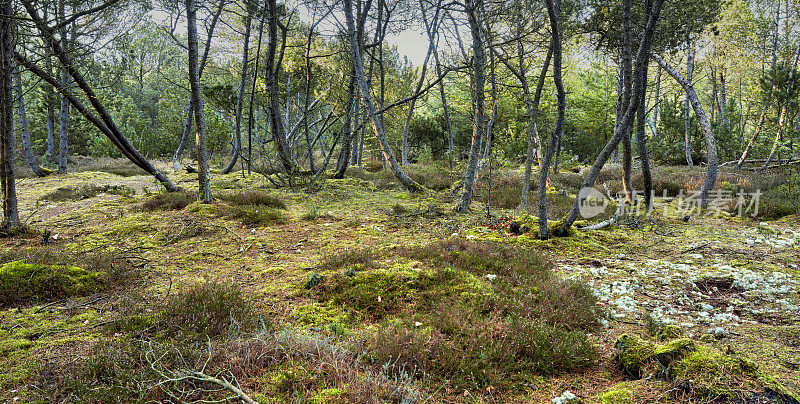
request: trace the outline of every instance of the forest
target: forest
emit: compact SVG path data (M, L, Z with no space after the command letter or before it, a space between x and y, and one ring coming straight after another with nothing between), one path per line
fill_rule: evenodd
M0 0L0 195L0 401L12 403L737 403L800 404L800 161L793 141L800 136L800 2L793 0Z

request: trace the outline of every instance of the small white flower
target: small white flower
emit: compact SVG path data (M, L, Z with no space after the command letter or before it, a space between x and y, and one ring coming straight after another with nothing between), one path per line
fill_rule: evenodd
M489 281L494 281L492 280L496 279L497 275L493 274L487 274L486 277Z

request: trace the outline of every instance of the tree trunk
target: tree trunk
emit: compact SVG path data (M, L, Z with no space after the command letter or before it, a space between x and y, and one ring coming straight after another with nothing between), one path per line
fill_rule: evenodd
M548 171L550 167L550 163L561 135L564 120L565 108L565 93L562 81L562 48L560 27L559 20L560 16L561 0L545 0L546 5L550 22L552 39L551 45L553 50L553 78L557 93L557 116L555 126L551 135L548 146L540 167L538 186L538 211L539 239L546 239L549 237L547 227L547 203L546 205Z
M199 74L198 61L198 48L196 20L196 5L195 0L185 0L185 4L187 15L187 37L189 77L191 93L191 103L194 114L194 120L196 131L196 138L198 165L198 197L204 203L211 203L209 171L206 138L206 125L203 106L202 92Z
M14 16L13 4L11 0L0 0L0 73L2 77L2 91L0 95L0 190L2 194L2 206L3 212L2 229L16 228L20 226L15 183L12 143L14 136L13 111L14 98L12 92L12 80L14 40L13 16Z
M248 14L245 20L245 29L243 54L241 66L241 73L240 84L237 97L235 124L235 133L234 135L235 147L233 156L226 167L222 171L223 174L228 174L234 167L241 152L241 124L245 93L245 89L247 82L247 69L249 58L249 43L251 27L252 15L248 6Z
M469 158L462 182L464 188L459 201L454 210L458 212L468 212L474 192L478 163L480 157L481 145L483 134L485 96L484 92L485 80L485 66L486 62L483 33L481 27L483 22L482 17L482 0L467 0L465 5L472 38L473 58L471 72L471 89L473 116L473 132Z
M647 137L645 131L646 111L645 98L646 92L643 87L641 92L634 95L640 97L636 120L636 131L637 149L640 160L643 178L645 205L646 211L649 213L652 209L653 200L652 177L649 158L647 147ZM645 63L643 75L645 81L648 75L648 67L649 63Z
M60 98L59 129L59 145L58 172L62 174L67 173L68 149L68 133L69 111L69 103L65 96L61 93ZM69 84L69 76L66 71L62 71L61 78L63 87L67 88Z
M44 103L46 119L46 131L47 135L46 146L46 156L49 161L55 161L55 114L54 107L56 96L52 86L49 85L44 87L45 98ZM51 53L49 43L45 42L45 58L46 70L48 74L52 75L52 66ZM44 6L44 19L48 21L48 14L47 16L48 7Z
M664 0L654 0L651 9L647 11L645 29L641 36L636 58L632 89L635 94L644 91L646 83L643 77L644 64L647 63L650 53L650 49L657 21L658 21ZM603 166L619 144L632 122L637 110L641 97L631 97L622 120L619 121L619 125L615 125L615 133L598 156L582 185L581 189L592 188ZM581 207L585 202L586 197L580 195L575 201L571 210L564 219L563 224L557 232L557 235L565 236L579 215Z
M749 140L736 166L737 169L741 169L742 166L755 143L762 129L765 122L766 116L772 96L772 86L770 86L764 98L762 109L757 125L753 134ZM772 54L771 69L775 68L777 61L777 53L779 29L780 11L780 2L778 2L774 27L774 33L772 45Z
M691 114L691 102L687 93L685 104L685 130L684 147L687 163L690 169L694 169L694 165L692 156L691 133L691 120L690 122ZM686 79L690 84L692 80L693 52L691 40L691 36L687 34L687 72Z
M720 84L720 92L719 113L722 124L725 129L729 131L729 120L727 114L727 94L725 78L724 73L721 68L719 75Z
M630 98L640 96L632 93L632 39L631 4L630 0L623 0L623 38L620 56L620 73L623 89L621 105L617 109L617 123L621 119L625 107L630 104ZM636 202L636 194L633 188L631 178L632 172L632 128L629 126L622 140L622 151L623 187L626 203L633 206Z
M652 113L648 118L648 124L650 127L653 138L657 138L657 134L658 112L660 101L661 79L661 69L659 65L658 69L656 82L655 97Z
M16 101L18 114L18 118L20 123L20 130L21 140L23 148L23 152L29 167L38 177L45 177L47 174L39 165L38 161L33 152L31 145L23 95L21 79L21 75L19 67L15 66L14 71L14 79L13 88L16 95Z
M278 37L277 33L278 17L276 0L267 0L267 11L268 39L267 54L265 63L266 77L266 86L268 94L269 117L273 140L277 150L279 158L285 172L290 175L294 173L295 169L295 165L290 153L280 111L280 100L278 88L278 72L280 65L276 63L277 43Z
M355 71L358 84L364 100L364 107L370 118L371 125L375 134L379 141L382 153L390 168L401 183L404 186L411 192L421 191L422 187L406 175L396 160L386 137L386 133L382 123L379 118L373 102L371 92L364 73L360 48L357 39L352 7L352 0L344 0L345 17L347 21L348 32L352 56L353 64Z
M705 209L708 205L708 197L709 193L716 183L718 164L717 150L713 131L710 123L702 107L691 83L688 79L684 78L662 58L657 55L653 55L653 59L679 83L683 88L693 108L699 124L703 132L707 149L708 157L708 166L700 192L701 202L701 207Z
M263 14L259 24L259 33L258 37L253 78L252 82L249 102L248 125L247 170L249 175L251 173L252 165L252 137L255 120L254 117L254 101L256 85L260 59L263 34L264 17Z
M193 117L195 114L190 101L188 101L186 109L186 117L183 132L177 148L173 156L173 171L180 171L182 167L180 162L182 154L187 144L192 128ZM209 26L203 54L199 66L198 76L202 77L204 69L206 65L210 51L213 34L216 25L224 8L225 1L220 0ZM191 92L187 97L191 100Z
M59 59L64 68L84 94L94 109L99 114L99 119L91 119L85 108L80 112L104 133L124 155L140 168L152 175L169 191L177 191L178 189L163 172L158 170L134 148L121 132L95 93L75 67L75 64L70 57L53 37L53 32L39 16L36 10L30 2L23 0L23 5L45 40L51 42L53 52ZM68 91L63 84L33 64L17 53L13 54L17 61L66 95ZM67 97L69 102L76 106L82 106L76 99Z
M553 52L553 44L551 40L546 57L539 75L533 102L531 101L529 88L526 80L520 80L523 87L523 93L528 114L528 145L523 187L521 198L521 210L527 211L532 171L532 165L535 157L540 168L542 165L542 149L541 142L536 121L539 110L539 105L547 71L548 71ZM520 48L519 55L520 73L523 78L525 78L524 62L522 53Z

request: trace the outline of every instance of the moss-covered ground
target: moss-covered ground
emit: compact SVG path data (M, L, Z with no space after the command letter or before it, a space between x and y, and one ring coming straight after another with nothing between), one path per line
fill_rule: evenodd
M605 230L575 231L571 237L538 240L533 233L519 235L509 231L510 220L537 222L511 209L492 207L488 217L480 193L469 215L451 212L457 196L446 189L410 195L381 176L326 180L313 193L275 188L259 175L213 174L212 193L217 197L211 205L192 203L147 208L144 204L162 191L148 175L123 176L90 171L18 180L21 215L30 231L0 240L1 249L8 252L47 249L80 256L103 253L123 258L138 275L119 288L91 289L96 273L83 271L79 257L61 272L75 274L68 289L83 293L48 295L38 289L23 301L9 301L0 308L0 401L42 402L47 386L65 378L69 370L91 357L115 358L96 354L111 341L156 340L177 345L190 337L156 327L171 298L184 286L214 279L237 287L255 311L274 346L320 347L319 339L353 353L352 358L330 348L318 357L359 364L358 377L341 375L305 354L286 352L284 361L242 363L233 357L245 357L246 342L223 363L234 364L241 388L260 402L353 402L365 377L373 371L382 376L387 399L415 398L420 402L547 402L569 390L585 403L757 401L776 391L800 397L800 215L769 221L726 214L685 216L671 197L656 198L654 215L630 217ZM597 299L591 325L563 320L562 338L574 331L583 332L594 357L578 366L499 366L497 357L474 359L492 369L470 378L448 361L444 379L425 373L444 369L443 361L433 355L401 367L392 350L369 339L379 336L448 352L472 353L451 343L460 320L465 330L492 323L496 329L485 335L478 331L468 335L476 341L507 341L509 318L523 312L513 303L567 292L543 292L526 300L497 298L497 294L531 294L514 284L500 289L495 278L514 275L475 260L469 270L457 254L436 256L424 251L424 246L471 245L478 242L537 254L560 281L587 284ZM125 360L98 364L82 377L119 379L105 391L111 395L147 381L127 376ZM107 402L109 396L74 387L63 387L58 400L69 402ZM632 375L629 354L619 354L619 337L637 338L644 356ZM282 200L286 206L255 200L240 205L231 194L250 189ZM0 269L36 278L37 269L16 259ZM188 192L196 191L196 174L171 173L171 179ZM457 306L464 318L443 320L426 312L439 313L445 303ZM413 335L403 340L399 334L416 333L445 342L432 348ZM535 315L527 332L552 319ZM130 358L145 358L146 349L137 344ZM94 190L87 192L52 194L57 189ZM168 399L162 392L151 390L151 399ZM671 349L692 347L676 357ZM390 363L375 362L384 353Z

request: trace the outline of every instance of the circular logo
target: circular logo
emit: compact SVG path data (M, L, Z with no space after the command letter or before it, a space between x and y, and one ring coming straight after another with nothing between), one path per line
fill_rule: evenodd
M580 203L580 208L579 212L582 217L587 219L592 218L604 212L609 204L607 197L600 191L591 187L584 187L579 191L578 196Z

